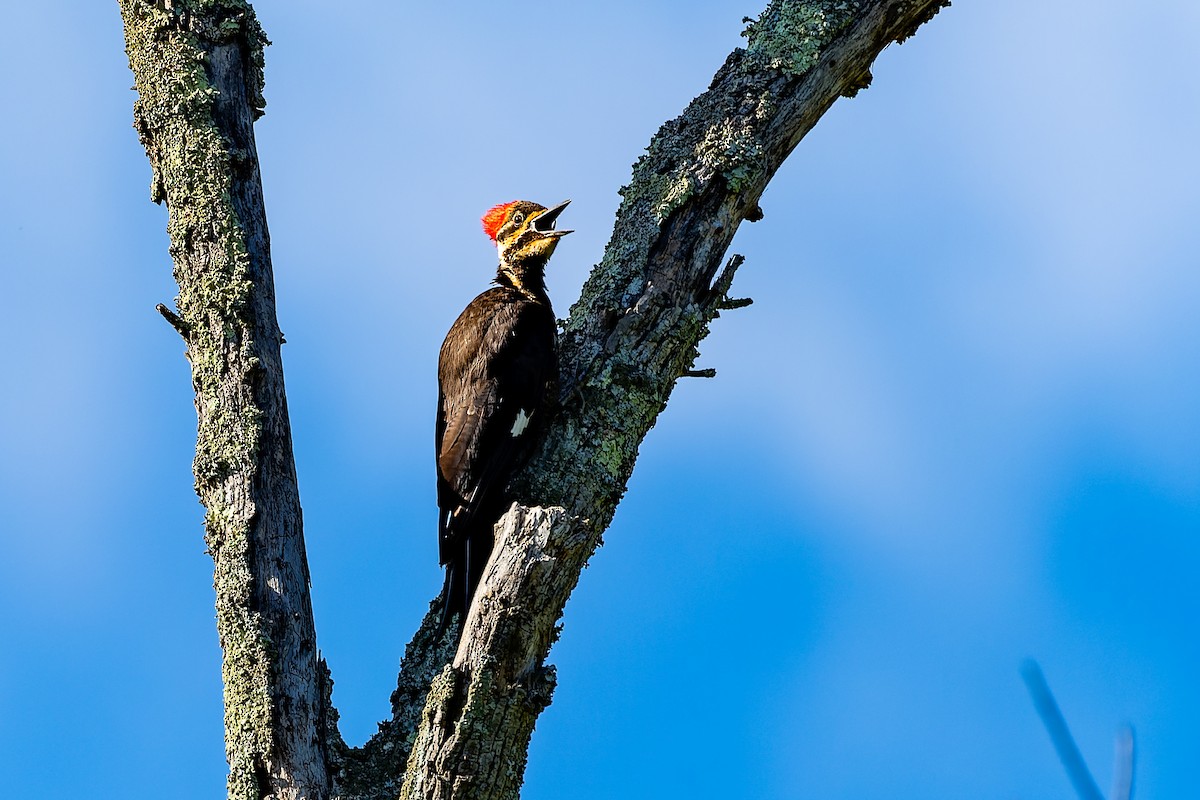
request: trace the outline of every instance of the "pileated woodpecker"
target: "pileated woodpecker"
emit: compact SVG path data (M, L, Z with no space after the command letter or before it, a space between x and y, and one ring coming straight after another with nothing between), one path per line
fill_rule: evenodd
M544 269L560 238L572 231L555 229L555 221L570 200L549 208L527 201L514 201L493 207L482 218L484 231L498 246L499 265L494 287L475 297L452 325L441 348L438 368L439 390L436 436L439 560L446 568L440 634L456 612L463 621L494 545L493 527L511 501L505 488L528 458L550 411L558 376L555 317L544 284Z

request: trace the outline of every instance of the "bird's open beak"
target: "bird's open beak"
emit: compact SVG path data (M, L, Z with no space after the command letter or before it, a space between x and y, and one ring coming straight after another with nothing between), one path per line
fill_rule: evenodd
M545 237L562 237L574 231L571 230L555 230L554 226L556 219L571 201L567 200L555 206L545 210L532 220L531 229Z

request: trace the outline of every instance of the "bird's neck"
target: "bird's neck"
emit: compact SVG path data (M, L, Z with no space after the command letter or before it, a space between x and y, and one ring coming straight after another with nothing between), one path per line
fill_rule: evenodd
M513 264L500 263L496 279L497 284L518 290L534 299L546 300L546 293L544 277L547 258L529 258Z

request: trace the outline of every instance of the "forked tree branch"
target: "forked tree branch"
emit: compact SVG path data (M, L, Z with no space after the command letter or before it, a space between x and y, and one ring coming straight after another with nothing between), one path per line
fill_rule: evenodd
M262 107L262 34L245 0L119 0L139 96L134 119L154 169L152 197L168 202L181 324L193 369L200 423L196 464L197 490L208 510L206 533L216 564L218 623L223 650L231 798L516 798L533 724L552 697L554 670L545 663L563 607L624 493L640 445L679 378L692 373L698 345L720 310L746 304L727 295L740 257L718 270L740 222L762 218L758 199L785 158L834 101L868 85L871 63L883 48L910 35L948 2L944 0L775 0L747 30L747 47L732 52L706 92L655 136L625 189L613 237L562 331L562 406L538 453L516 485L518 501L498 524L496 545L455 653L448 637L437 641L430 613L406 650L390 719L363 748L349 749L338 738L327 670L317 656L280 362L269 257L251 123Z

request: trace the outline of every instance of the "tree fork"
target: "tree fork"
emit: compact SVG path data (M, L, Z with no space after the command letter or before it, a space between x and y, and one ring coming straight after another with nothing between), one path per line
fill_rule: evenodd
M134 123L153 168L151 199L167 203L170 250L179 287L178 314L164 313L185 339L196 395L198 430L194 467L196 491L206 508L205 539L214 561L217 626L223 654L226 753L230 766L227 796L241 800L330 797L331 783L327 767L327 691L316 645L299 500L284 389L267 226L252 125L263 109L263 33L249 4L240 0L120 0L129 62L135 77Z
M407 649L392 704L393 716L363 748L346 748L337 734L327 669L316 653L299 505L284 394L266 226L251 122L262 112L262 33L246 0L119 0L138 94L134 120L153 167L152 199L168 202L171 249L180 292L174 326L188 343L199 421L196 488L207 509L206 536L216 564L218 628L223 648L230 797L327 798L515 798L522 782L529 737L554 688L553 667L544 664L564 605L623 495L640 443L667 402L676 380L692 372L699 343L720 311L746 304L728 295L739 258L717 273L740 221L762 219L759 197L785 157L839 96L852 96L870 81L870 66L883 47L906 38L948 2L941 0L774 0L746 32L748 46L731 54L707 90L655 136L625 189L612 239L572 311L561 340L562 409L517 487L518 501L497 525L497 543L454 653L449 638L435 638L436 614L429 613Z

